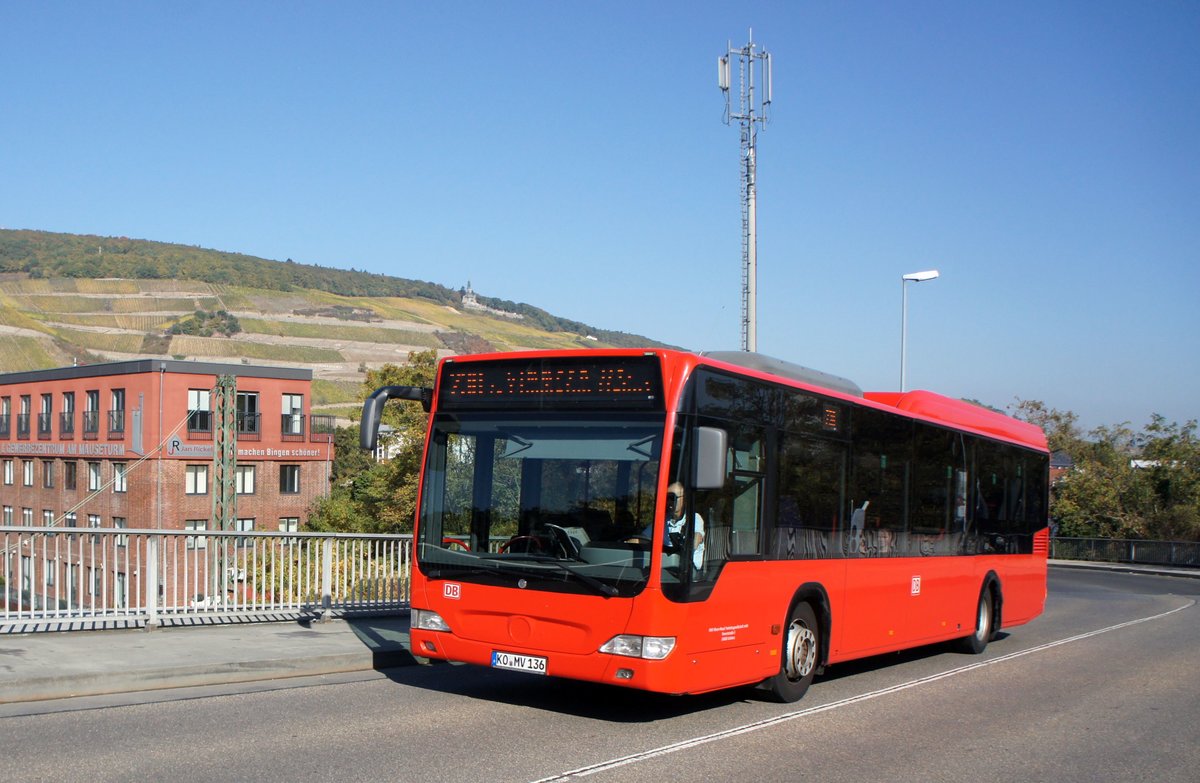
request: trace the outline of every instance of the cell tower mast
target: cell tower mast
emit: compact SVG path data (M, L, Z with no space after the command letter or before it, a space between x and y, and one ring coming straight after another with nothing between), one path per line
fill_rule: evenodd
M764 50L758 50L752 39L751 29L748 43L740 49L734 49L730 43L726 54L720 57L718 63L718 83L725 96L724 121L727 125L736 120L740 127L741 157L742 255L742 315L741 334L743 351L757 351L756 319L757 236L756 231L756 139L759 125L765 126L768 120L768 109L772 101L771 56ZM730 92L731 84L731 63L735 58L739 66L739 98L737 112L733 110ZM755 81L756 70L763 95L756 100Z

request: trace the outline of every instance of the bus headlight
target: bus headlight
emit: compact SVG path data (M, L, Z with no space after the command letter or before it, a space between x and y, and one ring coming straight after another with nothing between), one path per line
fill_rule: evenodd
M441 616L435 612L428 610L410 609L410 626L415 629L433 631L451 632L451 628Z
M599 648L600 652L623 656L653 660L661 660L667 657L672 651L676 642L675 637L664 637L633 635L618 635L611 639Z

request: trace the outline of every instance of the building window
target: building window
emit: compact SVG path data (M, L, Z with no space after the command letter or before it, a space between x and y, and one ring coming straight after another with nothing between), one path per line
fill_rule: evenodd
M20 406L17 418L17 437L20 439L28 439L30 435L31 419L31 397L23 394L20 398Z
M303 412L303 396L296 394L282 394L281 434L283 440L303 440L305 436L305 424Z
M113 462L113 484L112 491L115 493L123 493L127 492L127 464L122 462Z
M0 438L8 439L10 435L11 409L11 397L0 397Z
M75 490L77 482L77 462L73 460L63 462L64 472L64 479L63 477L64 488L68 490Z
M188 428L189 434L211 434L212 430L211 395L208 389L188 389Z
M203 464L198 465L187 465L185 469L185 494L198 495L207 494L208 488L208 466Z
M75 511L64 513L63 523L64 527L75 528L78 526L77 515ZM76 536L73 532L68 536L70 540L74 540Z
M186 539L186 549L190 550L197 549L206 549L207 538L203 536L188 536ZM206 530L207 526L207 520L201 519L185 520L184 530L193 532Z
M8 526L12 526L14 517L13 512L13 507L5 505L3 508L2 524Z
M88 462L88 491L98 491L101 487L101 463L97 462Z
M91 566L87 566L87 578L88 596L96 596L100 591L100 587L99 570Z
M74 437L75 423L74 425L75 403L75 397L74 392L64 392L62 396L62 410L60 414L60 439L70 439Z
M42 460L43 488L54 488L54 462L50 460Z
M100 417L99 390L90 390L85 392L85 408L82 415L82 430L84 439L95 439L99 431Z
M22 508L22 524L29 527L33 526L33 508Z
M42 525L45 527L54 527L55 514L52 509L44 509L43 514Z
M110 437L122 437L125 429L125 389L113 389L111 393L108 426L108 433Z
M239 532L249 532L254 530L254 518L239 518L235 520L235 529ZM249 539L240 537L236 541L236 546L241 547L247 546Z
M117 529L128 529L127 520L122 517L113 517L113 527ZM116 546L121 547L126 547L128 544L128 535L116 535Z
M254 440L260 439L261 435L259 400L258 392L238 392L236 398L236 417L237 433L240 438Z
M46 563L46 567L44 575L46 587L53 587L55 584L56 576L58 569L58 559L51 559Z
M280 466L280 475L279 490L281 494L298 494L300 491L300 465L296 464L284 464Z
M23 486L28 487L34 487L34 464L32 460L22 460L23 478Z
M291 533L298 532L299 528L299 517L283 517L279 519L278 528L280 532L287 532ZM288 544L294 545L299 543L298 538L281 539Z
M237 465L235 469L235 488L236 494L243 495L248 495L255 494L256 465Z
M87 518L88 526L90 528L99 528L101 524L101 516L94 514L89 514ZM100 539L100 537L96 535L92 535L92 543L97 543Z
M38 418L38 434L39 438L44 439L50 438L52 430L52 407L53 393L45 393L41 395L41 403L40 412Z
M6 459L4 462L4 484L11 486L14 482L14 460L10 459Z

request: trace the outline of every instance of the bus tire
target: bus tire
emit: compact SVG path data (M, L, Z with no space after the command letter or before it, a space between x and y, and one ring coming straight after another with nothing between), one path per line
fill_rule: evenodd
M814 611L809 603L801 601L795 604L790 611L783 638L780 671L766 682L767 690L775 700L785 703L795 702L801 699L812 682L819 664L820 638L821 629Z
M968 654L979 654L984 651L993 634L995 621L995 605L993 599L992 585L984 585L980 595L976 615L976 624L974 632L970 635L958 640L957 645L959 651Z

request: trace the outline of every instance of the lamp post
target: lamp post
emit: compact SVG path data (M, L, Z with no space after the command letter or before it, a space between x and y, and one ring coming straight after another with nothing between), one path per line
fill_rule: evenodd
M907 283L912 282L921 282L938 278L939 273L936 269L902 275L902 314L900 372L900 389L902 393L907 391L906 383L907 297Z

